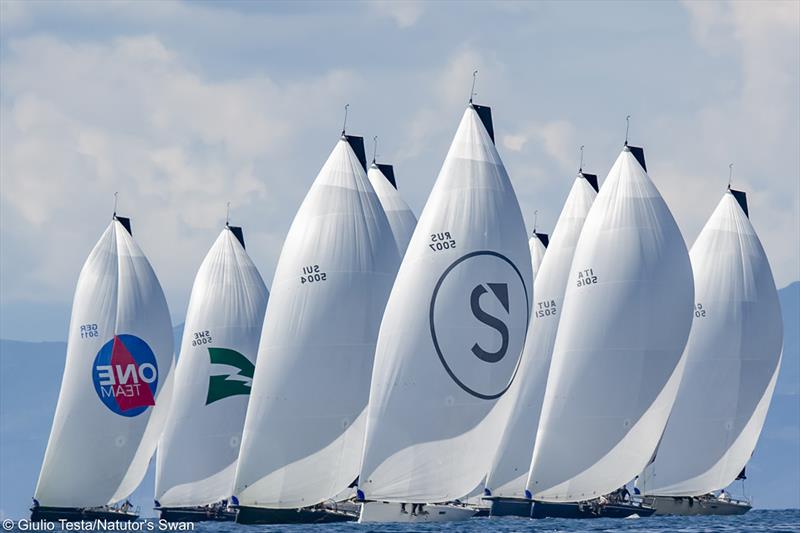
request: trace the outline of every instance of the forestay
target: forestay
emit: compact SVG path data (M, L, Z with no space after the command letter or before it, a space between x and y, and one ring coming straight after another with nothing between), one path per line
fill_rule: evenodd
M581 172L575 180L559 217L540 268L534 280L534 300L532 308L532 316L518 376L504 401L511 401L509 418L490 468L486 484L489 495L496 496L523 498L545 391L555 337L562 311L564 294L576 244L580 235L585 219L597 193L592 183Z
M349 142L362 142L360 138L342 137L319 173L291 225L278 262L263 327L257 365L244 430L234 492L241 505L274 508L296 508L317 504L341 492L356 479L364 435L365 413L379 324L400 260L389 223L363 167Z
M685 243L665 202L627 145L613 166L588 215L577 244L567 284L533 456L528 488L535 499L550 501L578 501L594 498L616 489L637 475L652 457L661 436L674 400L683 367L682 355L691 324L693 288L691 269Z
M732 191L727 191L693 245L690 256L694 273L695 291L694 321L686 349L686 367L676 401L654 463L648 466L639 482L645 493L672 496L696 496L720 489L734 481L752 454L764 423L779 369L783 334L781 313L774 280L766 254L746 213L744 192L735 191L744 203L740 206Z
M187 312L180 354L176 367L173 400L165 430L160 442L156 467L156 500L163 507L197 506L215 503L227 498L231 495L247 405L256 361L258 346L268 295L267 289L255 265L234 232L241 236L241 229L226 226L204 259L195 278Z
M368 170L368 178L376 193L386 214L401 257L403 256L416 226L417 220L413 213L396 188L396 180L393 167L389 165L373 163Z
M400 502L440 502L466 496L483 481L507 414L494 408L514 379L528 323L531 293L531 262L523 220L514 190L491 137L489 108L470 105L465 113L406 252L381 325L371 390L366 442L359 487L367 499Z
M97 507L125 499L141 482L157 442L168 405L167 401L173 356L173 340L169 313L162 289L147 259L120 220L115 217L91 252L80 273L73 303L64 374L50 437L34 497L41 506L74 508Z

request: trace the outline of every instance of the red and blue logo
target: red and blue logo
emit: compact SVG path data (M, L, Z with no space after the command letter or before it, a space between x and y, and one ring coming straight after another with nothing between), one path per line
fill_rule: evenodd
M137 336L125 334L115 336L102 347L94 359L92 375L96 392L101 401L114 413L128 417L134 417L145 411L147 407L155 405L155 398L158 382L158 367L155 355L146 342Z

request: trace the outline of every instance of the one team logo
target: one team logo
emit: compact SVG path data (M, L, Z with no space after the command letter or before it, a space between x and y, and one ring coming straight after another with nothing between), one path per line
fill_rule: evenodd
M93 366L92 375L94 386L99 399L114 413L128 417L134 417L145 411L147 407L155 405L155 399L158 383L158 367L155 355L146 342L137 336L126 334L116 335L104 345L96 355Z
M206 403L208 405L222 399L237 395L249 395L254 374L254 365L247 357L234 350L222 348L208 348L211 364L224 365L236 368L239 372L227 374L210 375Z
M431 336L435 350L448 375L466 392L478 398L490 400L502 396L511 384L517 370L528 325L529 303L527 287L519 270L509 258L494 251L477 251L465 255L453 262L444 272L436 284L431 298L429 316Z

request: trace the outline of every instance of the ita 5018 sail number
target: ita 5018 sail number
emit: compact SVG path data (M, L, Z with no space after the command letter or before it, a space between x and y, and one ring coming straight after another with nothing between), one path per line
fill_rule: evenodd
M304 266L302 272L300 280L301 280L301 284L319 282L326 281L327 277L327 273L321 271L319 265L315 264L310 266Z
M577 287L583 287L589 285L598 283L598 277L593 273L593 269L589 268L578 272L577 277Z

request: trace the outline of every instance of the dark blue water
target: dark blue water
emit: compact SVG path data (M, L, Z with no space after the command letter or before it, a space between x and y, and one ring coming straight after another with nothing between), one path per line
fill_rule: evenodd
M377 524L361 525L354 523L319 525L315 526L244 526L230 523L198 524L195 530L202 533L219 533L232 532L246 533L258 531L271 532L297 532L304 531L322 533L400 533L445 531L456 532L488 532L508 533L539 532L610 532L614 531L637 532L670 532L693 533L718 532L800 532L800 510L754 510L742 516L653 517L634 519L602 519L580 520L555 519L533 520L510 518L474 518L466 522L430 524Z

